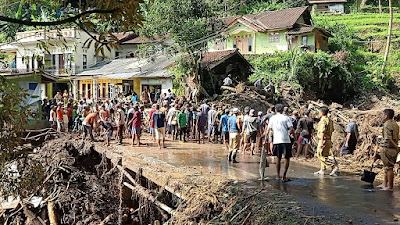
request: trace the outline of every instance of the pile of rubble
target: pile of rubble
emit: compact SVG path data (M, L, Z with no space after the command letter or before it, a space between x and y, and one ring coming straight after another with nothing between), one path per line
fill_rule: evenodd
M92 145L74 140L70 140L72 136L67 136L60 139L56 139L48 142L42 147L34 149L35 154L31 154L28 158L18 164L18 168L22 179L29 172L38 178L35 183L24 183L20 185L20 189L25 191L19 193L18 197L12 198L14 204L6 204L11 202L3 199L2 206L7 205L7 207L2 207L0 221L5 224L102 224L108 223L117 224L118 214L119 210L130 210L120 208L119 189L119 170L115 169L107 170L107 166L106 159L94 150Z

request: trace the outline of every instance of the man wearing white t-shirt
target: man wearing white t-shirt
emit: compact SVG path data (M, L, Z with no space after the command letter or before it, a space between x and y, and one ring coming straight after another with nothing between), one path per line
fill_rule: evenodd
M282 114L284 107L280 104L275 106L276 114L270 118L268 125L268 129L266 131L266 138L272 130L273 134L273 153L277 158L277 164L276 162L277 170L277 180L281 180L285 182L291 181L287 177L287 173L292 155L292 147L291 143L290 136L294 137L294 132L293 125L289 117L283 114ZM282 179L280 173L282 155L285 159L285 169Z

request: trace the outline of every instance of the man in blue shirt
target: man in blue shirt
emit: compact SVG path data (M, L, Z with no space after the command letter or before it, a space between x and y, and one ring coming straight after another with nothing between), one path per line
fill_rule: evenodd
M238 116L239 110L235 107L232 111L233 115L228 120L229 140L229 155L228 160L229 162L238 163L236 160L237 151L239 150L240 138L240 132L241 126L240 121L237 116Z
M133 92L133 95L131 101L134 106L138 100L138 96L136 92Z
M166 123L165 117L165 113L162 111L160 111L160 107L157 103L156 107L156 111L152 114L152 116L154 127L155 133L159 148L161 151L161 139L163 148L166 148L165 143L165 121Z
M229 111L227 108L224 113L221 117L220 119L219 130L221 130L221 137L224 142L226 150L229 151L229 131L228 129Z

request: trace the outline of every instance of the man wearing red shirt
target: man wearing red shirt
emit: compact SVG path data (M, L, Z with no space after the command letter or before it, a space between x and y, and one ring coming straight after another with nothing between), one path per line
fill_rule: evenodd
M152 118L153 113L156 111L156 104L153 104L152 109L149 114L149 119L150 133L153 139L153 141L155 141L155 137L154 124L154 120Z
M68 129L72 129L73 123L73 107L71 103L68 103L67 109L68 125Z
M130 123L132 124L132 146L135 146L135 140L137 137L137 145L140 146L141 125L142 124L141 113L139 110L139 108L136 104L136 106L134 106L134 111L135 111Z

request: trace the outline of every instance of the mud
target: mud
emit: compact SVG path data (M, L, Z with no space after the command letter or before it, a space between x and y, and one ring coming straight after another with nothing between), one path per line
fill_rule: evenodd
M197 171L191 176L204 177L220 176L235 181L239 189L246 187L255 190L261 186L268 188L266 192L277 193L288 193L293 199L286 202L298 202L300 207L296 216L291 216L299 221L309 218L309 222L316 224L322 223L335 224L351 223L356 224L396 224L396 220L400 217L400 207L397 196L398 190L391 194L367 185L359 179L361 178L353 173L342 172L339 177L321 177L312 175L317 169L294 162L290 166L289 176L294 180L288 183L282 183L274 180L275 170L275 165L271 164L266 173L270 179L263 184L258 181L259 156L239 155L239 164L229 164L226 160L226 152L222 146L210 144L202 145L190 143L169 143L167 150L163 151L153 150L152 146L148 148L137 148L128 154L143 158L152 163L163 162L177 169ZM290 212L291 204L286 205L284 201L278 201L276 208L282 207L286 213ZM256 221L255 217L249 216L250 221ZM269 195L258 195L264 197Z

